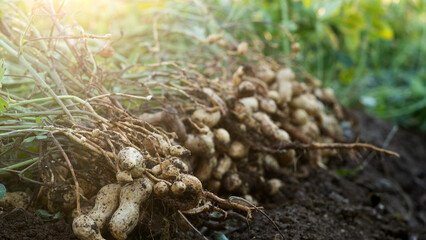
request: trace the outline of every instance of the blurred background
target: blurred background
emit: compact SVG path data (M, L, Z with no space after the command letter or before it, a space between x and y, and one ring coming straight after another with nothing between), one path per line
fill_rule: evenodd
M279 23L289 29L301 46L301 51L297 58L297 62L304 66L313 75L324 82L325 86L331 86L342 103L348 106L363 109L372 114L406 127L420 129L426 133L426 1L422 0L322 0L312 1L308 0L294 1L283 1L252 1L254 5L258 5L258 13L261 18ZM274 44L284 52L288 51L288 43L276 30L263 26L257 26L259 34L263 35L269 47L265 50L267 54L274 54Z
M224 33L229 34L235 40L248 42L250 47L261 47L265 54L290 64L299 66L316 78L322 81L325 86L333 88L340 101L348 107L360 109L404 127L426 132L426 0L235 0L193 0L159 1L114 0L94 1L80 0L64 1L54 0L56 6L66 11L70 22L78 23L89 33L101 35L112 33L113 37L111 44L115 50L114 58L128 64L146 61L147 46L152 48L152 42L157 42L151 28L155 21L159 31L168 30L159 36L163 47L167 41L169 52L173 52L174 56L186 54L191 45L189 41L181 40L182 36L172 35L177 32L196 39L206 39L209 34ZM291 45L284 27L300 45L300 50L290 63ZM34 1L13 1L19 3L22 9L30 12ZM35 24L43 25L43 21L36 17Z

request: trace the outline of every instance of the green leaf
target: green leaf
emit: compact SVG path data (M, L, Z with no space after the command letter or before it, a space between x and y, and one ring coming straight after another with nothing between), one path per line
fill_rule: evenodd
M217 232L214 232L213 236L214 240L228 240L228 239L225 234L215 231Z
M45 135L38 135L35 137L38 141L39 140L47 139L47 136Z
M3 79L5 73L7 69L6 68L5 62L4 59L1 59L0 62L0 87L1 89L2 85L1 83Z
M414 77L410 82L410 88L412 92L413 96L420 97L426 97L426 83L420 78L422 77Z
M394 34L393 30L390 26L386 25L384 25L378 32L378 36L382 38L382 39L389 40L393 39L394 38Z
M337 18L335 19L335 23L339 26L344 33L351 32L354 34L358 34L359 31L365 29L365 28L367 24L365 17L359 13L351 10L351 11L341 18Z
M33 142L36 137L34 136L30 137L29 137L23 140L23 143L28 143Z
M50 221L57 220L64 217L64 214L62 212L58 212L54 214L52 214L47 211L42 209L38 209L37 211L36 209L36 213L40 216L43 221Z
M346 33L344 43L346 48L351 52L355 51L359 46L360 38L359 32L353 31Z
M363 14L367 15L372 16L379 16L384 13L385 13L385 9L380 0L371 0L367 1L360 1L360 5L361 9L359 10L366 12Z
M6 187L2 184L0 184L0 199L1 201L4 197L6 193Z
M354 176L358 174L362 169L361 167L357 167L359 168L351 169L341 169L335 170L335 173L340 176Z
M36 117L35 120L37 124L41 124L41 122L42 118L40 117Z
M353 81L353 77L355 72L354 68L348 68L350 69L345 69L340 72L339 77L341 82L347 84L352 82Z
M8 106L9 103L7 101L0 97L0 113L6 110L7 110Z

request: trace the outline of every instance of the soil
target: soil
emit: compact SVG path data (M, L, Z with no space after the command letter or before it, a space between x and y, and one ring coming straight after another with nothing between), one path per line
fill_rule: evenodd
M68 223L63 219L53 222L45 222L36 214L25 210L21 208L15 208L0 213L0 239L9 240L21 239L24 240L36 239L42 240L65 239L76 239Z
M426 239L426 137L403 130L396 131L391 124L359 112L353 112L358 123L353 132L362 141L385 147L400 154L400 158L385 156L379 154L359 153L361 157L355 158L347 157L330 161L327 169L310 169L307 175L297 177L289 174L281 177L285 184L280 193L272 198L265 197L260 203L264 208L264 212L275 222L276 226L260 212L254 212L248 226L245 218L238 218L236 214L231 214L225 225L206 224L210 227L201 227L200 231L210 239L282 239L277 228L278 227L285 239ZM63 218L55 222L43 222L39 216L21 209L3 209L0 213L0 239L75 239L69 224ZM186 234L180 233L173 234L177 238L202 239L200 235L192 232ZM141 234L136 231L130 239L140 239ZM160 239L160 236L144 235L148 239Z

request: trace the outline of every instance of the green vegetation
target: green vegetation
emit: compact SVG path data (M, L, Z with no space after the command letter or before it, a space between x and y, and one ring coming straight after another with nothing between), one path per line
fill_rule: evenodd
M344 104L354 107L364 107L366 111L406 127L414 127L426 132L426 50L424 46L426 39L426 1L409 0L405 1L387 0L356 0L288 1L250 1L253 11L252 18L279 23L288 29L301 46L301 50L296 59L309 72L329 86L333 87L337 95ZM276 54L278 48L288 52L287 38L280 30L269 25L261 24L256 24L256 31L261 36L268 47L266 53L272 55Z
M146 57L148 45L152 40L152 34L139 34L143 32L148 33L153 22L157 17L160 32L167 27L174 28L167 35L168 47L175 56L185 56L188 49L188 39L182 39L182 32L190 38L205 39L209 34L224 30L238 40L262 39L265 45L265 54L278 57L285 61L291 50L288 38L279 26L285 27L300 45L300 51L296 58L296 62L314 76L335 89L336 94L345 105L364 109L371 113L406 127L414 127L426 132L426 51L422 43L426 42L426 5L424 0L322 0L318 1L302 0L267 0L257 1L251 0L230 1L220 0L204 1L215 18L204 27L208 17L201 17L193 12L203 11L202 4L196 3L190 6L182 2L148 1L123 2L119 1L90 1L90 8L80 9L82 1L77 0L67 3L66 11L78 13L65 15L69 21L76 20L87 32L100 35L110 33L113 37L112 43L119 54L114 58L122 63L134 63L144 58L146 62L156 62ZM31 10L31 3L20 0L19 5L25 13ZM38 28L49 25L37 15L33 22ZM0 110L4 110L6 99L0 99ZM92 41L88 44L99 47L99 43ZM0 80L4 71L3 66L0 70ZM10 78L5 82L10 86ZM119 44L125 42L138 44ZM30 79L21 79L22 83ZM176 24L168 24L176 20ZM185 24L193 21L193 25ZM184 20L184 25L178 20Z

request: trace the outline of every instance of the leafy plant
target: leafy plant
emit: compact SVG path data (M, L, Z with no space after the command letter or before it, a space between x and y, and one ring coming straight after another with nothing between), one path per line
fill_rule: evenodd
M275 22L287 28L301 45L301 51L296 60L316 77L322 80L325 85L333 87L340 100L345 104L354 107L364 108L371 113L406 127L416 127L426 132L424 113L425 109L425 69L421 63L426 61L426 51L423 44L426 40L426 29L425 18L426 6L424 1L342 0L333 1L329 0L312 1L306 0L280 1L243 1L245 5L251 3L252 17L259 20ZM255 24L258 35L262 36L266 46L265 54L275 55L286 49L285 44L286 37L280 29L263 24ZM373 100L376 104L371 105L366 99Z
M43 221L52 221L57 220L64 217L64 214L61 212L59 212L52 214L47 211L43 209L37 209L35 212L40 216Z

